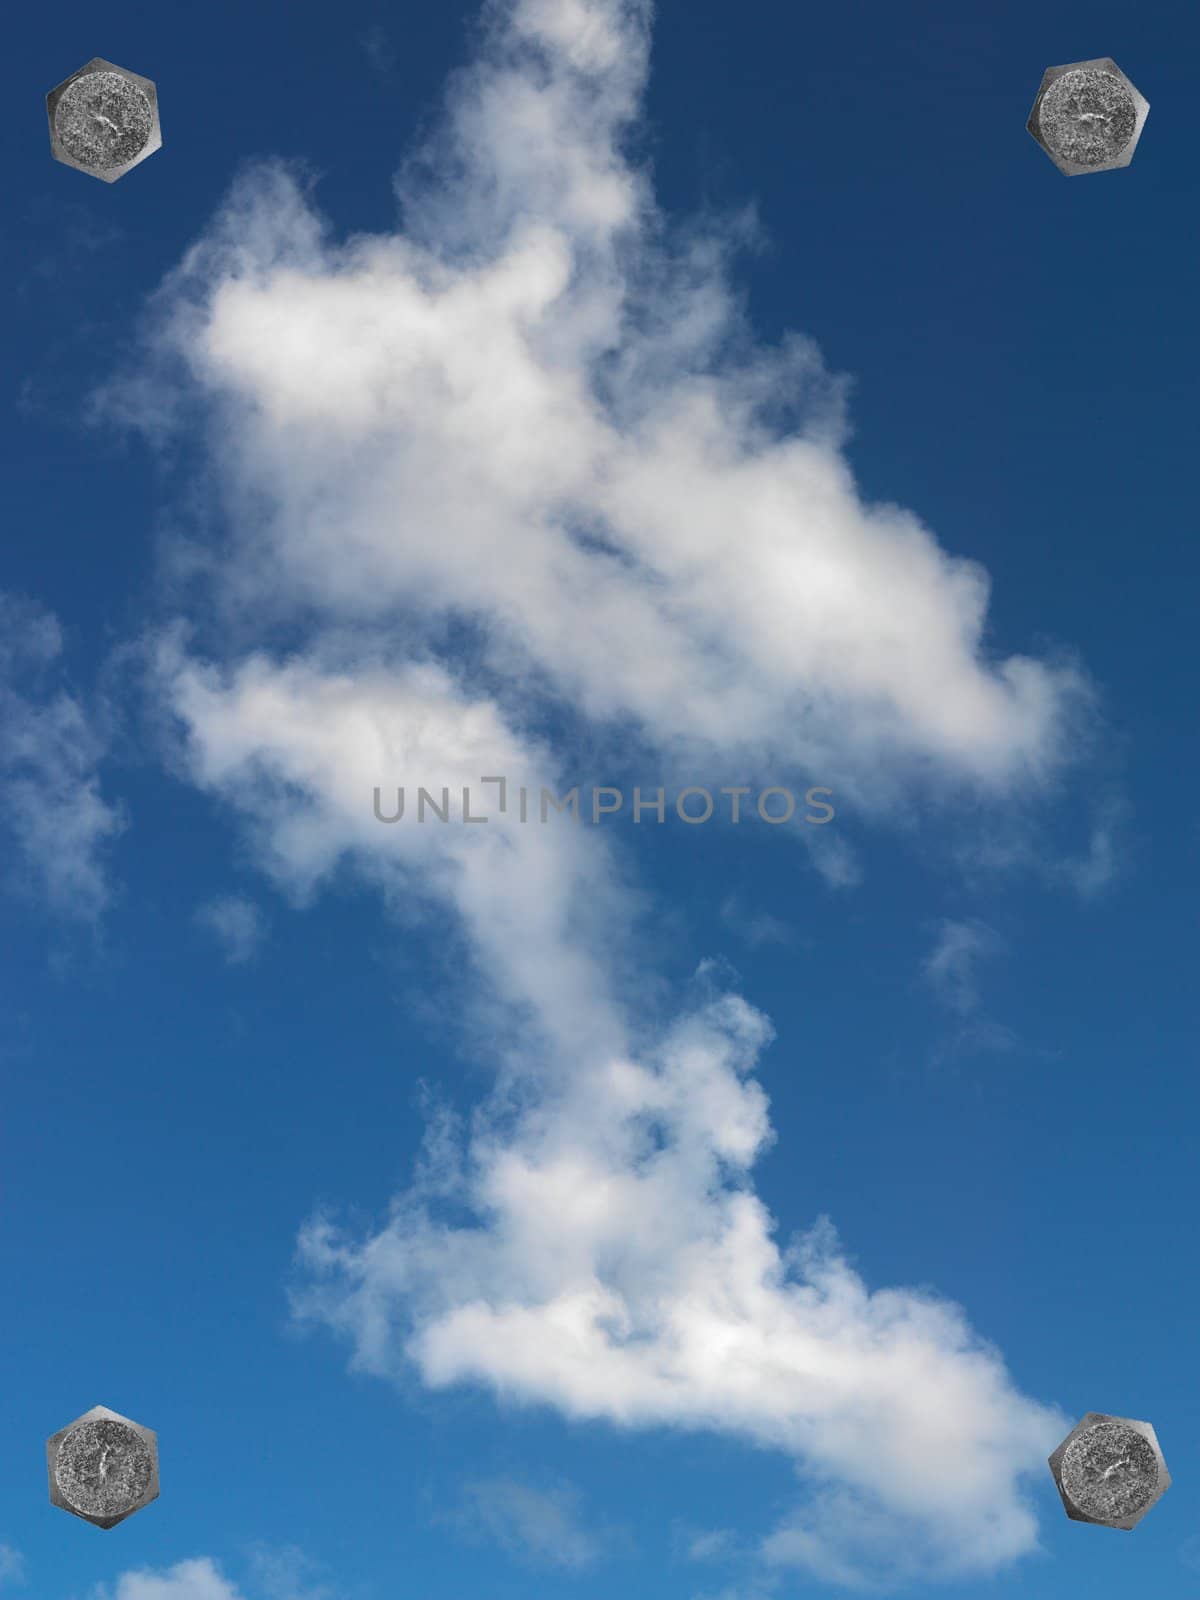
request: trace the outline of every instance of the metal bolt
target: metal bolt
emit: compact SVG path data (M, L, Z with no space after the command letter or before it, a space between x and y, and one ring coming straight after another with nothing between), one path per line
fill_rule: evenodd
M1132 1529L1164 1493L1171 1483L1153 1427L1148 1423L1090 1412L1058 1447L1048 1460L1068 1518L1126 1530Z
M111 184L162 146L156 87L153 81L97 57L47 94L47 105L52 151L54 158Z
M1110 58L1100 58L1046 69L1026 127L1063 173L1071 176L1129 166L1149 110L1149 104Z
M101 1528L112 1528L159 1496L157 1434L107 1408L97 1406L51 1437L46 1444L51 1503Z

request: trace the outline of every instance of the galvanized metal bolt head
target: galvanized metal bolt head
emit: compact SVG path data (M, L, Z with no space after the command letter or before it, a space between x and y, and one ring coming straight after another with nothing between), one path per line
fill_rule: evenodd
M47 1443L47 1460L51 1503L101 1528L110 1529L159 1497L157 1436L154 1432L102 1406L97 1406L51 1437Z
M150 80L96 57L46 95L52 153L55 159L108 182L114 182L162 146L156 85Z
M1126 1530L1132 1529L1170 1486L1171 1481L1153 1428L1149 1423L1089 1412L1048 1459L1065 1509L1071 1519Z
M1077 175L1129 166L1149 112L1149 104L1110 58L1100 58L1048 69L1043 76L1026 128L1065 175Z

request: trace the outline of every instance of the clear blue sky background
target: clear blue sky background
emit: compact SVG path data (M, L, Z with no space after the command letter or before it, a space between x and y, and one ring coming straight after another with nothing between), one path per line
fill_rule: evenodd
M827 1212L868 1285L925 1285L960 1304L1026 1393L1078 1417L1092 1408L1154 1421L1176 1484L1133 1536L1067 1522L1048 1475L1035 1487L1043 1550L989 1579L951 1584L955 1596L1174 1593L1197 1581L1197 1448L1196 707L1196 178L1197 18L1166 2L799 6L660 0L645 128L659 202L672 215L755 200L770 245L735 268L755 329L768 343L798 328L852 381L850 458L864 496L909 506L951 553L979 560L993 579L989 645L998 655L1076 650L1103 695L1097 748L1042 815L1041 859L1082 859L1099 825L1112 851L1092 894L1052 870L964 873L949 847L963 823L922 814L907 832L837 818L864 871L857 888L833 889L773 833L667 829L636 842L639 879L673 913L661 973L680 987L701 959L724 956L778 1033L759 1066L778 1136L756 1176L784 1236ZM205 225L246 158L282 154L317 166L319 202L339 235L394 226L390 176L467 54L470 7L226 3L109 7L20 6L6 24L2 589L29 596L60 619L69 686L87 705L110 683L119 724L101 768L104 793L130 821L107 855L115 899L86 927L15 890L0 909L2 1126L0 1529L38 1600L78 1600L130 1570L210 1557L249 1600L363 1600L741 1596L835 1592L804 1575L765 1576L750 1552L796 1491L788 1459L723 1437L565 1421L550 1409L506 1410L484 1389L428 1390L349 1373L341 1344L289 1328L286 1293L297 1230L318 1202L373 1218L406 1181L421 1137L418 1078L468 1107L481 1092L476 1070L411 1002L435 967L370 892L346 880L297 911L267 885L228 814L153 758L112 653L169 612L156 581L156 541L180 513L178 484L137 441L84 427L85 396L127 358L144 301ZM43 1440L92 1404L106 1404L159 1430L164 1493L155 1507L104 1534L47 1505ZM156 79L164 149L111 188L50 160L42 95L96 53ZM1153 107L1130 170L1067 181L1023 128L1045 66L1109 53ZM561 1510L596 1557L566 1566L505 1525L499 1485L519 1485ZM194 915L214 894L250 897L270 928L251 961L231 964ZM990 929L970 996L922 977L944 922ZM688 1529L735 1531L724 1561L688 1560ZM304 1578L262 1554L292 1547L313 1564Z

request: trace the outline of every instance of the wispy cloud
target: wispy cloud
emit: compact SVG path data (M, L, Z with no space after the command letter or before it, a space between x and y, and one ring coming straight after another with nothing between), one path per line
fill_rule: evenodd
M16 1586L24 1583L26 1568L24 1557L15 1547L0 1542L0 1585L9 1585Z
M226 896L212 899L199 907L195 915L197 924L212 934L219 942L229 963L235 965L243 965L249 962L257 952L267 932L266 919L256 903L239 896Z
M57 618L24 597L0 594L0 826L16 845L8 886L44 901L57 914L93 922L106 906L113 892L105 859L107 846L126 824L120 807L102 796L98 768L105 751L105 739L80 699L67 688L61 661L63 638Z
M1086 844L1082 850L1066 850L1051 845L1021 819L990 818L985 829L959 841L954 851L958 866L970 875L1009 874L1019 869L1035 874L1052 887L1066 887L1085 900L1094 900L1118 881L1122 870L1122 845L1129 846L1129 804L1123 797L1110 791L1091 803Z
M117 245L125 236L124 229L107 214L84 201L67 199L61 194L41 197L29 205L20 227L9 230L5 241L0 244L0 255L15 258L8 264L15 280L15 295L25 301L35 289L44 288L46 281L54 282L63 294L72 287L70 280L91 269L97 256Z
M465 1487L465 1504L462 1522L466 1530L479 1532L519 1559L535 1565L578 1572L594 1564L604 1552L604 1542L585 1524L579 1492L568 1484L544 1489L503 1475L471 1483Z
M767 912L744 909L736 895L730 895L722 902L720 913L723 921L751 948L756 949L765 945L794 943L797 936L794 928Z
M978 970L981 961L1002 950L1002 943L996 931L979 920L943 919L938 928L933 948L923 962L923 975L942 1003L962 1018L975 1013L980 1005Z
M932 1054L935 1066L964 1058L1019 1054L1052 1060L1054 1051L1025 1043L1013 1029L986 1014L982 1007L981 968L1004 952L1006 946L997 931L979 919L944 919L937 925L931 950L922 963L921 975L944 1009L956 1019L949 1031L939 1039Z
M253 1549L249 1558L256 1597L260 1593L263 1600L339 1600L335 1588L320 1580L317 1565L305 1552L295 1546L277 1548L261 1545Z
M1091 830L1086 851L1082 856L1067 857L1058 864L1059 875L1086 899L1094 898L1109 887L1118 874L1117 840L1125 809L1122 804L1110 802L1102 811Z
M360 43L372 70L382 76L390 75L396 65L396 52L388 33L379 23L372 23L360 36Z
M729 1560L737 1553L739 1546L738 1535L731 1529L711 1529L705 1530L677 1528L675 1542L681 1554L689 1561L700 1563L713 1563Z
M772 1600L780 1588L780 1581L777 1575L769 1573L762 1573L746 1580L724 1586L718 1591L705 1591L694 1594L690 1600Z
M90 1600L249 1600L241 1591L224 1577L216 1563L209 1558L203 1557L183 1561L157 1572L147 1568L128 1571L117 1578L112 1586L98 1584Z

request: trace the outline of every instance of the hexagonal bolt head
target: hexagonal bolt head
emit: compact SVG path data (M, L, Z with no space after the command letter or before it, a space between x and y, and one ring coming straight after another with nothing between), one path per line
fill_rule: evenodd
M96 1406L47 1440L47 1460L51 1503L101 1528L110 1529L159 1497L159 1480L157 1434L103 1406Z
M1149 104L1110 58L1100 58L1046 69L1026 127L1064 175L1077 175L1126 167L1130 164L1149 111Z
M153 81L97 57L48 93L47 101L51 146L54 159L112 184L162 146L156 87Z
M1069 1519L1125 1530L1132 1529L1170 1486L1171 1481L1153 1428L1149 1423L1097 1413L1088 1413L1051 1455L1048 1461Z

